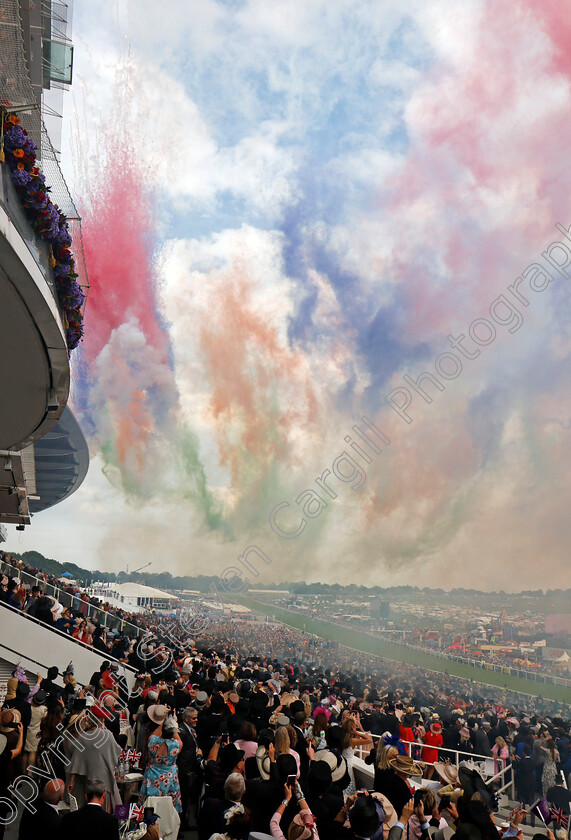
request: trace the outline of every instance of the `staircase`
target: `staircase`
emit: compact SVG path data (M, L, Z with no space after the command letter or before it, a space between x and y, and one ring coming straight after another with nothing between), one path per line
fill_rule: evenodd
M76 681L83 685L88 685L91 675L98 670L103 661L118 661L120 673L124 675L130 690L134 681L135 669L106 654L101 653L64 633L22 613L10 605L0 603L0 614L2 625L2 633L0 637L0 658L15 666L20 662L25 670L34 673L57 664L61 672L69 662L73 661Z

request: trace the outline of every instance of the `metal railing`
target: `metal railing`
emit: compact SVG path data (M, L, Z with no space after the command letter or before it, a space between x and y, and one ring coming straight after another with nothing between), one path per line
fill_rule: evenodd
M422 763L422 748L436 749L441 760L441 753L445 753L454 759L447 762L458 768L462 761L472 761L480 765L484 764L479 771L487 786L501 779L502 784L495 794L505 793L510 788L510 798L515 799L515 786L511 762L508 763L492 776L488 776L485 769L485 762L492 761L503 762L503 759L497 759L493 756L489 756L473 753L467 754L464 750L447 748L440 746L436 747L425 744L421 741L401 741L406 746L407 754L412 757L414 747L420 748L419 757L414 760ZM355 756L363 759L363 748L360 746L355 749ZM375 742L383 739L382 735L369 734L375 746Z
M75 638L56 627L40 620L3 601L0 601L0 607L7 609L41 626L47 630L58 634L68 641L79 645L94 654L100 656L102 660L107 660L111 662L117 662L119 666L125 670L136 673L136 668L129 664L112 656L110 653L99 651L87 643ZM47 666L27 656L23 657L47 669ZM1 641L0 647L9 650ZM13 652L19 655L19 651L10 651Z
M86 616L95 620L99 624L109 630L115 630L139 637L144 633L145 629L133 624L126 620L88 602L81 602L80 594L74 594L51 583L38 576L20 570L4 560L0 560L0 572L28 584L39 586L44 594L55 597L64 608L69 608L77 612L81 603L87 604Z
M382 635L377 635L373 637L397 646L421 652L447 660L469 665L484 671L491 671L508 675L535 682L571 688L571 678L560 677L535 671L530 671L499 663L493 663L482 661L465 656L451 654L446 651L412 644L402 640L393 639Z

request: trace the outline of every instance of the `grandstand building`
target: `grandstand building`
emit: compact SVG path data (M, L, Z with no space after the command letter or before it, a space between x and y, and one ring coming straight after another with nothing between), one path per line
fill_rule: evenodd
M70 6L48 0L36 4L27 0L0 0L0 105L2 129L0 155L0 310L2 317L0 340L2 410L0 414L0 523L12 524L22 531L33 515L69 497L85 478L89 460L86 441L68 403L71 379L70 354L80 339L87 284L81 244L80 219L61 172L58 151L61 117L55 107L72 80L73 48L68 32Z
M89 596L97 597L112 605L126 610L132 613L137 613L155 610L162 611L172 611L178 604L179 599L175 596L156 588L133 582L120 583L94 583L85 590Z

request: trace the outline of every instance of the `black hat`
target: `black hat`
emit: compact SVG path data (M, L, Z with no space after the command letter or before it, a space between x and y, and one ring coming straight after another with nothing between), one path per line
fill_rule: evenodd
M274 743L275 733L271 728L264 728L259 731L258 737L258 742L260 746L267 746Z
M286 753L278 756L276 760L276 766L280 778L283 784L287 779L287 777L292 775L297 776L297 764L293 755Z
M353 832L361 837L369 837L377 831L381 822L380 815L377 809L377 804L375 799L370 796L358 796L353 806L349 812L349 821Z
M218 693L214 693L211 698L210 708L212 712L216 712L218 713L223 711L225 704L223 696Z
M44 704L47 696L44 690L38 688L38 691L33 695L32 700L35 705L39 706Z
M229 743L222 748L219 752L219 763L222 770L229 771L233 769L243 757L245 753L241 750L233 743Z
M291 715L294 716L299 712L305 712L305 706L301 700L296 700L290 704L289 709Z
M269 700L268 695L262 691L258 691L254 696L252 702L252 706L253 710L258 711L263 711L267 707Z
M51 681L55 679L59 676L59 671L57 667L58 666L51 666L51 667L47 669L47 679Z
M19 681L16 690L16 694L18 698L23 699L27 698L30 691L30 687L26 682Z
M237 692L239 696L245 698L249 697L252 691L252 685L251 681L247 679L243 679L238 682L235 687Z
M307 778L307 784L308 792L316 796L320 796L326 793L332 785L332 774L330 766L326 761L318 760L310 763Z

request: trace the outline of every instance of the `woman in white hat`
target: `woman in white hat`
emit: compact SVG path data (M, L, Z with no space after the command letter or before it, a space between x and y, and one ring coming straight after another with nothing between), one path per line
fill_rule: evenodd
M182 808L181 794L176 759L182 746L182 742L178 732L178 727L174 719L168 717L168 708L163 705L152 705L147 710L147 714L156 727L152 733L148 743L148 761L139 795L139 800L142 805L149 796L170 796L174 807L180 815Z

